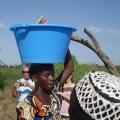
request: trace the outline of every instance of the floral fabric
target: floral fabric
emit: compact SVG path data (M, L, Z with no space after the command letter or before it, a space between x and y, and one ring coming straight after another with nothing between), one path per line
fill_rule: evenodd
M53 94L51 96L51 105L42 105L42 104L39 99L35 96L29 96L31 95L27 96L27 97L22 104L21 104L19 109L20 113L19 117L21 117L27 120L58 120L62 119L60 117L60 115L57 109L57 104L55 103L57 103L55 98Z

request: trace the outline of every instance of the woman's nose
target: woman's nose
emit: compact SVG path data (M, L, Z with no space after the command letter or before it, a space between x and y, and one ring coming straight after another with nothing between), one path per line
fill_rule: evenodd
M49 79L52 80L54 80L54 76L53 75L49 75Z

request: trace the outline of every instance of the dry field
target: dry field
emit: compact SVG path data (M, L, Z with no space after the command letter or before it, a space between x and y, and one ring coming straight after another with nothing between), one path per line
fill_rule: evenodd
M15 109L16 105L16 99L12 98L11 93L11 89L5 89L2 94L3 94L1 98L0 99L0 120L16 120L16 113Z

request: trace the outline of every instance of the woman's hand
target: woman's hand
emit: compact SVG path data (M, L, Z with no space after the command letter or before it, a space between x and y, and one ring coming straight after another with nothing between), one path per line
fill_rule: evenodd
M32 89L34 89L34 86L32 85L27 81L25 81L24 84L24 86L29 87Z
M57 91L57 94L62 96L64 99L65 100L68 102L70 102L70 96L66 96L64 93L59 91L58 93Z
M15 82L13 86L12 93L12 97L16 98L17 96L17 94L19 90L20 84L17 82Z
M63 96L63 93L59 91L60 92L57 92L58 95Z
M17 93L18 92L20 85L18 82L16 82L13 87L15 90L16 88Z

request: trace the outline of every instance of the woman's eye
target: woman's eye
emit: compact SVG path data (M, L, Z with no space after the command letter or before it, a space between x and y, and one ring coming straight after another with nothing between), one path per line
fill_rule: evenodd
M49 75L45 75L45 77L49 77Z

